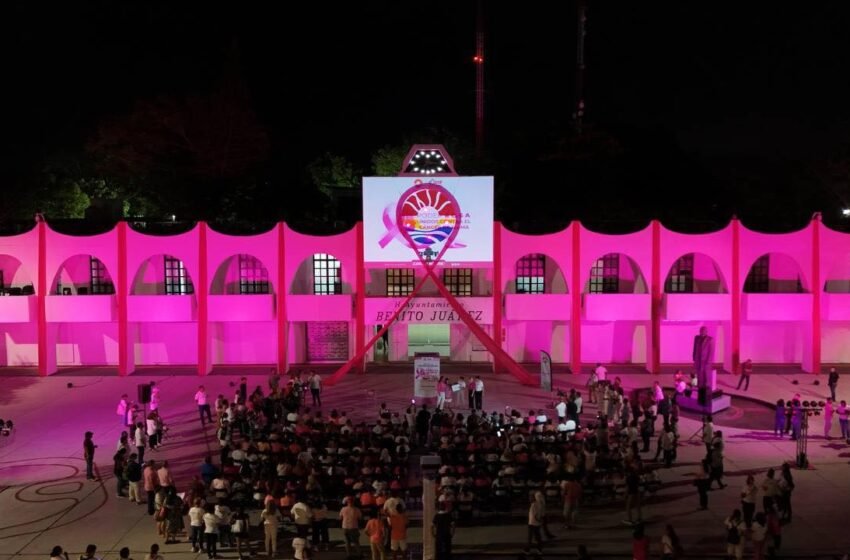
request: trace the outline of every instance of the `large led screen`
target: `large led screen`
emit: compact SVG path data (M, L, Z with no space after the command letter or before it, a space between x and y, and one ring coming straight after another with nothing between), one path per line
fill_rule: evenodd
M449 243L441 260L445 264L480 266L493 261L493 177L366 177L363 181L363 217L364 259L366 263L390 265L418 262L418 258L411 245L410 239L417 245L417 251L431 258L439 253L444 244ZM399 213L403 214L406 234L400 230L397 223ZM458 228L455 222L457 213L462 217Z

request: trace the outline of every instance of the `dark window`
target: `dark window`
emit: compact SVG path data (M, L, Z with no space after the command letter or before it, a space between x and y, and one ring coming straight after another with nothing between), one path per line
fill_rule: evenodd
M443 275L443 281L451 294L456 297L467 296L472 296L472 269L468 268L461 268L455 269L445 269Z
M98 259L94 257L90 257L90 294L114 294L114 287L107 273L105 265Z
M619 254L606 254L601 258L596 260L591 269L589 288L590 293L619 293Z
M194 293L193 286L188 276L183 262L176 258L166 255L164 257L165 291L165 295L186 295Z
M516 293L540 294L545 293L545 256L541 254L529 254L522 257L517 261L516 268Z
M744 292L749 293L768 293L770 288L769 273L769 267L770 259L769 255L763 255L756 260L750 270L744 284Z
M386 270L386 296L405 296L410 295L414 288L415 276L413 268L403 268L397 269L391 268Z
M315 254L313 257L313 268L314 290L314 295L334 295L342 293L341 269L339 260L328 254Z
M670 293L693 293L694 289L693 275L694 259L694 254L688 254L679 258L674 264L666 281L665 288L665 292Z
M238 255L239 265L239 294L266 294L270 293L270 288L268 272L261 261L251 255L243 254Z

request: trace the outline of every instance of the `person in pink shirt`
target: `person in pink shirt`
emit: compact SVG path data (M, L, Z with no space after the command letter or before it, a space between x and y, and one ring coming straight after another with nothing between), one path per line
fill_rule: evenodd
M437 384L437 409L441 411L445 403L448 386L445 378L441 377Z
M158 478L154 460L149 460L143 472L143 477L144 489L147 494L147 506L149 515L154 515L155 511L155 497Z

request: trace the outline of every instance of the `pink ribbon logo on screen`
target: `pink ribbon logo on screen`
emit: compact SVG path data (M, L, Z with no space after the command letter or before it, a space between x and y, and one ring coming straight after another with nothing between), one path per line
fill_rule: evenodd
M460 228L457 199L441 185L416 181L415 185L401 195L395 206L389 205L383 210L382 219L386 232L379 241L379 246L384 249L394 238L408 247L420 250L429 250L438 253L450 248L462 248L466 245L454 241ZM400 223L403 230L398 229Z

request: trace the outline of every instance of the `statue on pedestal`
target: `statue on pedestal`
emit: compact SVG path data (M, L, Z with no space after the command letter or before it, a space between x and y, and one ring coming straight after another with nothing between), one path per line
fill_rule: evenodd
M703 326L694 340L693 349L693 354L694 368L697 376L699 389L699 403L706 406L711 400L714 384L712 377L712 368L714 353L714 342L712 337L708 335L707 327Z

